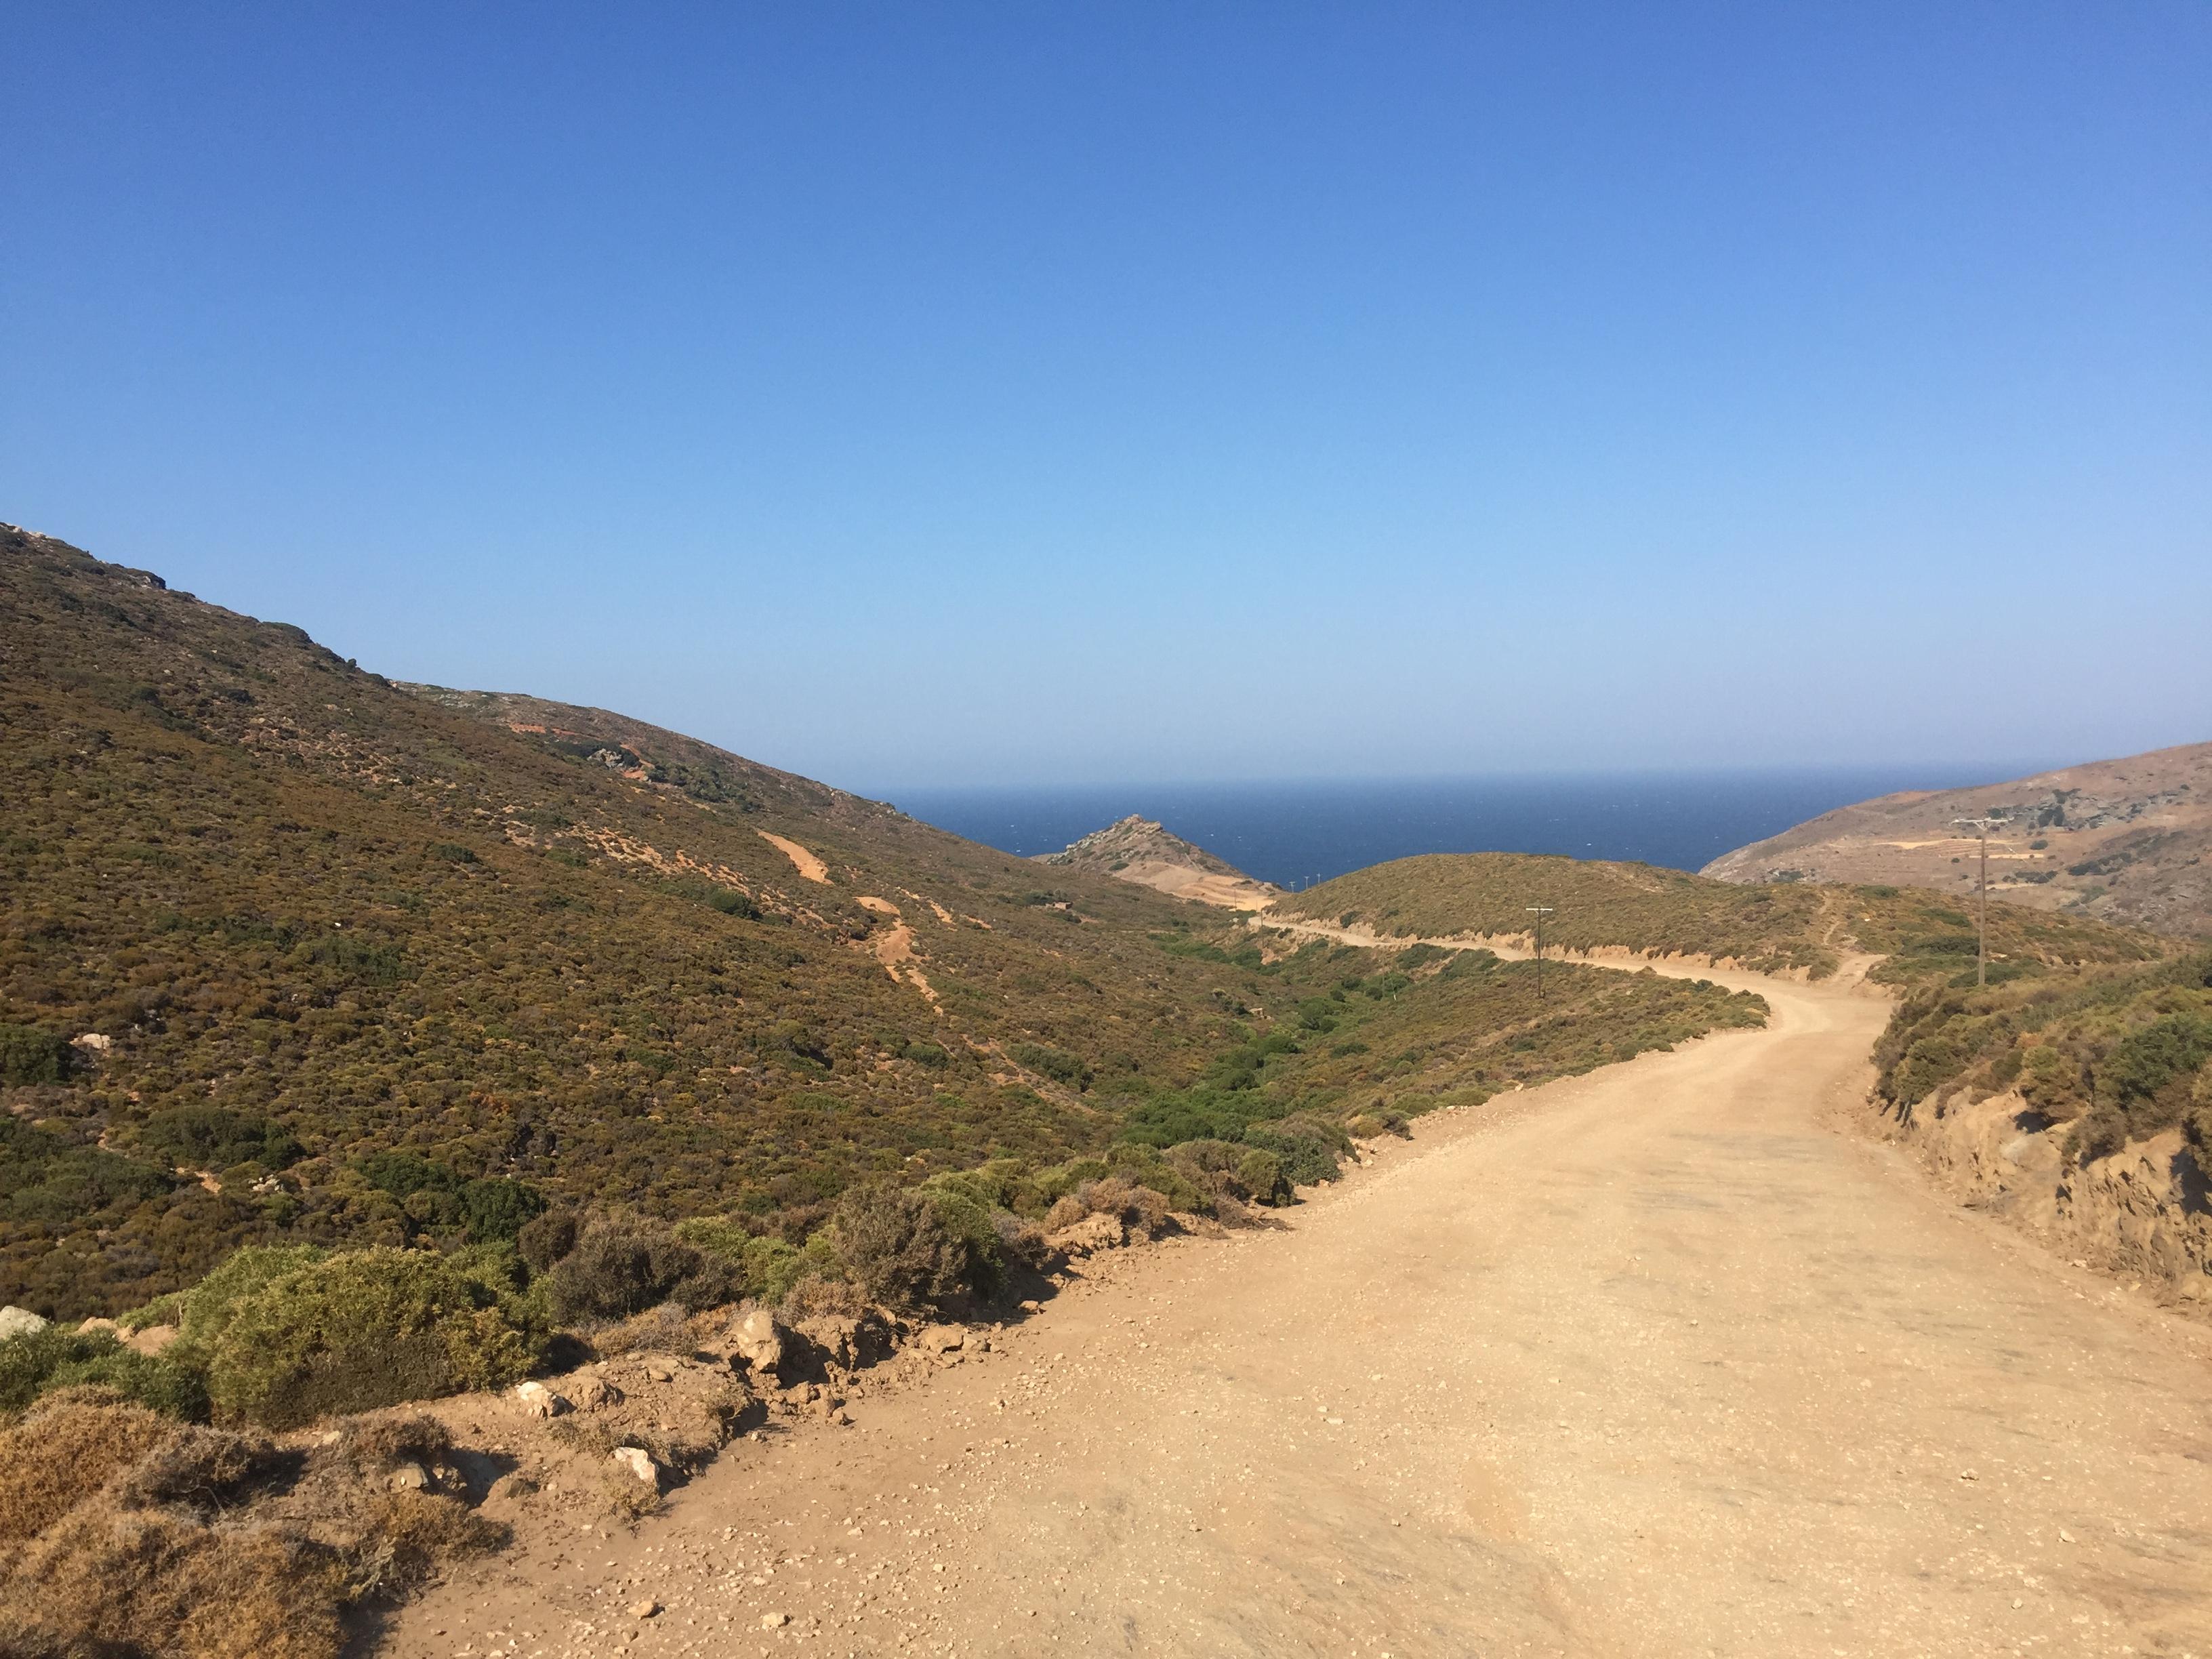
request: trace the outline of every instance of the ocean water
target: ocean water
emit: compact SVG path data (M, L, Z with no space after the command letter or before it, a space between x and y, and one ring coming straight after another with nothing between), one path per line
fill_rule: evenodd
M1133 812L1153 819L1253 876L1292 888L1391 859L1429 852L1509 851L1638 861L1693 871L1718 856L1836 807L1905 788L1948 788L2033 772L2038 763L2016 765L1911 766L1490 777L1440 780L1099 785L890 791L886 798L914 817L1021 856L1057 851L1081 836Z

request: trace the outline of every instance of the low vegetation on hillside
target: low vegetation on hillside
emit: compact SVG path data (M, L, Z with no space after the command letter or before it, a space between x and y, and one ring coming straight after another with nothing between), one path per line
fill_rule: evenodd
M2067 1155L2081 1162L2106 1156L2129 1143L2179 1127L2201 1171L2212 1175L2212 952L2199 952L2147 966L2095 969L1975 990L1943 987L1917 991L1900 1004L1877 1050L1881 1095L1896 1111L1942 1110L1957 1096L2014 1091L2045 1125L2067 1124Z
M1894 886L1838 887L1798 883L1745 885L1649 866L1510 854L1426 854L1371 866L1285 898L1270 915L1370 929L1384 937L1522 937L1531 929L1531 904L1553 907L1544 920L1547 943L1575 951L1610 948L1735 962L1757 971L1799 971L1818 979L1834 972L1844 950L1888 957L1872 976L1899 983L1973 974L1975 917L1948 896ZM1995 977L2029 976L2055 965L2156 960L2175 947L2152 935L2069 916L1992 906L1989 930Z

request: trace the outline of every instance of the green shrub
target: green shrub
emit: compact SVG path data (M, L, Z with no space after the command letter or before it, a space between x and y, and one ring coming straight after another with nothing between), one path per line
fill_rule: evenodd
M218 1413L281 1429L300 1426L328 1413L356 1412L465 1390L499 1387L528 1375L537 1364L548 1333L528 1304L463 1264L429 1252L381 1248L326 1256L269 1282L236 1304L208 1353L207 1390Z
M536 1273L546 1273L573 1250L583 1229L581 1219L575 1212L563 1207L549 1210L526 1224L516 1235L516 1247L528 1266Z
M0 1024L0 1085L18 1085L65 1082L74 1068L75 1052L63 1037L34 1028L13 1024Z
M1011 1049L1012 1055L1020 1065L1077 1090L1087 1088L1094 1078L1093 1067L1080 1057L1054 1047L1034 1043L1015 1043Z
M741 1221L731 1218L698 1217L678 1223L674 1230L678 1237L708 1256L727 1264L738 1275L738 1287L744 1295L771 1305L781 1303L799 1279L811 1272L833 1270L835 1264L834 1251L825 1238L811 1239L805 1248L797 1247L774 1235L756 1235Z
M2212 1059L2212 1017L2171 1012L2129 1034L2112 1045L2097 1070L2098 1094L2131 1116L2143 1115L2141 1107L2166 1103L2171 1109L2159 1115L2167 1121L2178 1116L2193 1073Z
M1336 1180L1340 1173L1340 1158L1350 1151L1349 1139L1341 1127L1305 1113L1271 1124L1254 1124L1245 1131L1244 1139L1249 1144L1276 1154L1282 1161L1284 1178L1296 1186Z
M471 1241L477 1243L510 1242L518 1238L524 1227L548 1210L548 1201L538 1189L522 1182L506 1177L491 1177L470 1181L463 1185L460 1194Z
M125 1347L106 1330L79 1332L51 1325L0 1343L0 1412L23 1412L40 1395L53 1389L84 1384L106 1385L129 1399L169 1415L187 1419L204 1419L209 1400L200 1374L187 1361L167 1353L147 1357Z
M1255 1201L1272 1206L1288 1202L1294 1194L1282 1158L1276 1152L1256 1146L1246 1152L1237 1166L1237 1177Z
M726 887L716 886L708 893L708 902L720 913L757 921L762 919L762 913L757 903L744 892Z
M305 1149L289 1132L265 1118L241 1114L214 1105L185 1105L155 1114L140 1131L140 1143L173 1167L195 1170L224 1170L251 1163L270 1173L287 1168L305 1156Z
M314 1245L247 1246L236 1250L197 1283L180 1293L176 1320L182 1340L200 1348L214 1342L228 1325L237 1308L270 1283L325 1259L329 1252Z

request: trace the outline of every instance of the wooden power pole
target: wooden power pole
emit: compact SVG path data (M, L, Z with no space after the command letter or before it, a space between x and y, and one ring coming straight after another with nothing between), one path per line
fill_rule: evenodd
M1979 872L1978 911L1978 957L1977 988L1985 988L1988 956L1986 939L1988 858L1988 836L1990 830L2000 826L2005 820L1991 817L1956 818L1954 824L1976 829L1979 840Z
M1536 999L1540 1010L1543 1005L1542 976L1542 936L1543 915L1553 913L1554 907L1534 905L1523 908L1534 915L1534 950Z

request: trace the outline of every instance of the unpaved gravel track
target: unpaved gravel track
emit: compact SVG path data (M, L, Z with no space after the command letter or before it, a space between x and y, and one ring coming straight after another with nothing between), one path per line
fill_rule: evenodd
M1892 1155L1834 1127L1861 1096L1887 1005L1867 994L1698 969L1768 996L1775 1022L1437 1118L1270 1231L1120 1253L994 1347L908 1391L856 1401L857 1425L739 1445L638 1532L543 1542L410 1607L378 1646L379 1654L1073 1653L1216 1656L2195 1654L2212 1659L2212 1392L2204 1334L1943 1202ZM665 1605L648 1620L623 1612L647 1595Z

